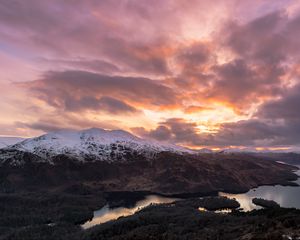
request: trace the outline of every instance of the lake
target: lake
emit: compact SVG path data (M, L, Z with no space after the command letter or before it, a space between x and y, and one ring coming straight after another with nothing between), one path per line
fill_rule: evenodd
M179 199L177 198L172 198L155 195L147 195L144 200L137 201L133 207L127 208L125 207L109 208L109 205L107 205L102 208L101 209L94 212L94 216L92 220L87 222L81 226L85 229L89 228L95 225L103 223L111 220L116 219L122 216L128 216L133 214L137 211L151 204L155 204L170 203L175 201Z
M246 193L242 194L219 193L220 196L226 196L230 198L235 198L239 202L241 206L246 212L251 210L260 208L252 203L252 199L256 197L265 199L269 200L273 200L280 204L281 207L289 207L300 208L300 187L284 186L277 185L275 186L261 186L257 188L252 189ZM300 170L294 172L300 176ZM300 186L300 178L296 181ZM300 166L296 166L299 167L300 169Z
M233 194L220 192L219 195L222 196L226 196L230 198L235 198L239 202L241 206L245 211L249 211L255 209L259 209L260 207L253 204L252 199L256 197L275 201L283 207L291 207L300 208L300 187L284 186L277 185L275 186L261 186L257 188L252 189L246 193L240 194ZM103 208L94 212L94 216L92 220L85 223L81 226L85 229L89 228L98 224L104 223L108 221L116 219L122 216L128 216L133 214L139 210L151 204L156 204L169 203L178 200L178 198L174 198L166 197L155 195L148 195L142 200L135 203L133 207L125 207L109 208L109 205L104 206ZM300 185L300 177L296 182ZM300 170L295 172L300 176Z

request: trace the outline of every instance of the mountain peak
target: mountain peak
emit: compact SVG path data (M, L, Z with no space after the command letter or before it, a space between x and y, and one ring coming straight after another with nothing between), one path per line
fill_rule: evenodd
M107 130L99 128L92 128L78 131L74 130L62 130L51 132L35 138L25 140L10 147L10 149L33 153L45 159L50 159L57 155L62 154L74 157L84 162L86 158L90 159L107 161L124 160L130 155L145 156L152 156L160 152L167 151L180 153L187 152L191 152L190 150L171 144L162 144L158 142L140 138L124 130Z
M114 138L120 138L127 139L125 138L132 139L139 139L136 136L126 131L120 129L114 130L107 130L100 128L89 128L91 129L87 129L80 131L79 132L79 133L88 135L93 136L98 136Z

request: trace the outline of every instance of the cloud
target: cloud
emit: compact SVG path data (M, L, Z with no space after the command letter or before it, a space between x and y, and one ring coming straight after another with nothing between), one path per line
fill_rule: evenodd
M143 137L166 141L183 144L189 144L193 143L193 145L200 144L201 139L200 141L197 131L197 124L193 123L187 122L183 119L179 118L170 118L172 119L168 119L164 122L161 122L159 126L156 128L151 130L147 130L143 128L138 128L132 129L135 133Z
M204 133L198 130L196 123L190 122L183 119L169 119L165 122L163 122L156 128L151 130L141 129L133 129L133 131L143 137L167 141L192 147L207 146L219 147L236 146L263 146L260 144L270 144L277 136L276 132L272 126L257 120L249 120L222 124L217 133Z
M78 99L70 98L66 98L62 101L64 101L64 110L68 111L77 112L85 110L91 110L109 112L107 113L114 114L139 113L139 111L133 107L124 102L117 99L105 96L102 97L98 99L94 97L84 96L85 97L81 97Z
M261 106L256 115L261 118L274 119L284 120L288 122L293 121L295 120L300 122L300 113L299 109L300 97L300 84L286 90L281 97L281 98L267 102Z
M52 123L46 122L41 121L41 122L26 123L22 122L15 122L15 125L22 128L27 128L35 130L41 130L45 132L51 132L63 129L59 124L59 122L52 122L54 121L50 122Z
M246 120L235 122L222 124L219 129L217 133L212 135L211 141L208 143L211 145L222 146L226 146L230 145L235 146L260 146L265 144L269 144L276 136L276 132L275 127L264 122L259 120L252 119L250 120Z
M300 32L299 28L292 27L297 18L290 18L284 10L279 10L254 19L249 22L241 24L236 21L230 21L222 27L224 28L218 35L222 40L216 42L223 50L226 49L225 54L229 55L231 59L225 63L212 66L214 76L211 82L211 88L207 91L207 97L226 102L238 109L247 109L254 103L259 103L262 99L273 98L280 95L285 84L291 80L288 74L294 66L296 60L299 56L299 50L295 48L295 38Z
M126 101L139 106L151 108L169 107L174 106L179 102L175 92L170 88L157 81L145 78L133 77L109 76L83 71L65 71L63 72L51 72L45 75L43 79L20 84L25 87L39 99L54 107L73 111L83 109L103 109L111 113L130 112L137 112L136 108L129 105ZM108 92L111 96L105 96Z
M244 120L235 122L231 122L220 124L219 129L214 133L203 133L197 128L197 124L183 119L169 119L164 122L161 122L157 128L148 131L144 130L139 132L143 136L160 140L159 130L162 129L166 132L164 140L168 140L180 144L191 146L215 146L219 147L234 146L252 146L256 147L265 146L283 146L300 145L300 116L298 104L300 101L300 86L299 84L285 90L282 94L281 98L274 100L268 101L261 105L254 116L248 120Z
M299 108L298 104L300 100L300 84L298 84L285 90L282 95L281 98L264 103L259 109L256 114L257 119L258 117L262 121L269 121L273 124L274 130L279 138L274 140L271 144L286 144L284 145L300 144L300 117Z
M105 3L93 1L75 1L71 4L59 1L43 2L31 0L25 4L21 1L3 2L0 7L0 36L8 42L10 46L15 46L31 57L36 57L36 51L42 53L41 56L48 56L59 61L68 61L72 64L95 66L89 59L93 59L102 68L106 70L113 66L103 65L103 61L109 63L113 63L118 70L122 69L122 71L156 75L168 74L169 72L167 57L169 53L170 44L167 41L167 35L155 29L155 31L160 33L159 36L153 35L149 41L150 34L146 31L154 31L152 24L157 21L157 26L159 26L155 11L149 9L149 4L136 2L136 5L128 3L124 4L120 4L114 1L110 1ZM149 11L148 16L142 15L140 11ZM141 21L145 25L141 28L137 26ZM146 16L150 22L145 21Z
M52 59L40 58L36 61L41 64L46 64L50 66L55 68L56 70L61 69L61 71L68 69L69 70L77 69L78 70L97 72L97 73L106 74L110 75L122 72L120 68L117 66L107 61L98 59L87 59L83 58L67 59L68 60L60 59Z
M267 69L261 69L264 67L249 64L245 59L235 59L227 63L220 65L214 67L215 71L215 80L211 83L211 88L207 90L206 96L211 99L229 104L238 110L249 108L254 103L258 103L262 98L279 96L281 89L280 77L284 75L285 71L280 67L271 67Z
M215 55L212 51L211 46L209 43L201 42L198 42L194 43L190 44L192 45L184 46L182 47L177 50L176 56L176 60L179 65L183 68L184 68L183 71L189 71L189 68L192 68L194 70L201 70L201 66L202 67Z
M7 87L2 89L6 96L0 96L5 112L0 124L5 125L23 116L24 123L14 125L18 132L28 129L47 131L62 127L78 128L87 126L125 127L147 137L191 146L264 145L299 144L299 116L296 105L299 100L299 59L300 18L298 5L289 1L204 1L194 0L186 2L178 0L155 1L137 0L120 2L116 0L104 1L89 0L61 1L16 0L0 2L0 51L13 60L8 69L2 64L5 79L23 83L11 84L24 94L29 94L26 98ZM15 70L15 62L21 62L25 71ZM199 129L210 129L204 133Z
M192 105L188 106L184 109L184 113L189 114L200 112L202 111L206 111L213 110L213 108L209 107L201 106Z
M75 129L80 130L95 127L107 129L119 129L123 122L116 120L105 121L101 121L94 119L86 119L83 115L78 115L68 114L64 112L60 112L62 113L45 114L38 118L34 121L15 121L12 128L17 129L20 133L17 135L24 136L30 136L29 132L35 132L35 134L41 134L45 132L50 132L65 129L69 129L73 130ZM5 134L6 133L2 131L1 134ZM55 116L52 115L57 115Z
M213 35L213 38L206 42L200 41L178 48L176 54L176 62L181 70L178 76L172 79L172 83L179 89L184 89L187 96L200 102L208 104L215 102L231 107L239 114L247 114L247 111L252 107L266 100L278 97L287 85L291 82L293 77L290 73L299 59L299 51L295 46L297 37L300 33L299 28L296 28L299 16L290 17L285 11L281 9L253 19L247 22L235 21L231 19L222 26L221 30Z
M170 141L170 140L172 136L172 131L168 128L165 126L158 126L157 128L151 131L147 131L145 128L141 127L132 128L131 131L132 131L138 135L144 137L154 139L160 141Z
M231 48L238 56L258 64L264 64L269 67L273 65L277 66L287 61L298 59L299 55L299 48L296 47L297 38L300 34L299 24L300 22L300 15L293 16L289 16L286 10L282 9L262 16L251 21L244 25L240 25L234 22L229 23L224 29L222 33L225 35L225 45Z
M239 25L234 22L227 26L226 27L227 31L226 44L233 49L235 53L242 57L250 57L250 61L252 60L261 61L265 63L273 64L277 63L285 59L287 48L285 44L289 39L283 34L287 26L289 20L287 14L283 11L276 11L258 18L244 25Z

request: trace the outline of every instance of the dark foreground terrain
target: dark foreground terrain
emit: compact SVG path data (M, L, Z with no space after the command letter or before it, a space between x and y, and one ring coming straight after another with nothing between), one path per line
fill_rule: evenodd
M1 207L2 213L0 223L0 240L7 240L57 240L121 240L168 239L172 240L214 239L230 240L235 239L268 239L272 240L283 239L298 239L300 235L300 210L279 208L271 208L244 213L236 210L228 214L217 213L210 211L199 211L199 207L207 207L211 209L226 208L238 209L239 205L235 200L211 198L199 200L195 199L189 199L169 204L150 206L133 215L99 225L84 231L79 224L90 217L91 212L85 204L96 207L95 202L87 197L76 198L65 195L64 197L40 198L25 200L25 196L21 197L12 196L8 198L2 198Z
M245 154L239 155L206 154L198 155L185 155L163 152L150 159L143 156L132 154L128 155L126 161L112 162L94 161L88 158L83 162L71 158L64 155L58 155L48 161L30 153L17 151L0 150L2 158L0 169L0 240L50 240L113 239L283 239L285 234L294 234L299 236L299 223L300 215L299 211L292 209L282 209L262 210L249 213L242 213L236 212L228 215L216 214L212 212L201 212L197 209L208 203L191 200L180 203L149 207L132 216L109 222L85 231L79 226L93 217L93 211L102 207L109 201L115 206L121 205L127 202L110 192L136 192L143 191L174 196L215 195L218 191L233 192L244 192L259 185L276 184L289 184L298 177L292 171L298 168L272 161L266 161L259 157ZM213 205L206 205L207 209L213 210L218 209ZM136 193L132 200L139 200L141 195ZM212 199L208 202L214 203Z
M159 153L150 159L144 156L133 153L127 156L126 160L118 161L93 161L93 159L86 158L84 162L64 155L59 155L45 160L34 154L18 151L0 150L0 192L21 192L24 188L39 189L49 189L77 184L84 184L103 191L146 191L170 195L176 195L191 193L201 193L205 195L220 191L237 193L240 192L245 192L252 188L262 185L272 185L276 184L289 185L293 181L297 179L297 175L292 172L296 167L271 161L267 161L262 158L245 154L235 155L211 154L200 154L196 155L186 154L179 154L168 152L163 152ZM1 161L1 155L5 160Z
M80 224L81 224L93 217L93 210L103 207L106 202L102 192L90 194L87 189L79 185L66 189L62 192L52 191L54 192L26 192L20 193L0 194L0 239L42 239L47 239L51 240L62 239L66 239L67 235L70 239L73 234L77 235L81 230Z
M281 208L261 210L257 210L247 213L241 213L237 211L230 214L219 214L212 212L201 212L195 207L188 205L174 205L166 204L161 206L153 206L145 209L134 215L94 227L95 228L85 231L80 239L90 240L111 239L117 240L122 239L134 239L138 240L147 239L184 239L188 240L199 239L220 239L224 240L241 239L268 239L272 240L283 239L288 239L289 235L293 240L300 236L300 211L293 209L285 209Z

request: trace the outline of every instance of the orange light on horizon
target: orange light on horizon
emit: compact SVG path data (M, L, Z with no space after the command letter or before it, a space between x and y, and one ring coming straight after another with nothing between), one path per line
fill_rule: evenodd
M289 150L292 148L290 147L256 147L255 150L260 151L278 151L285 150Z

